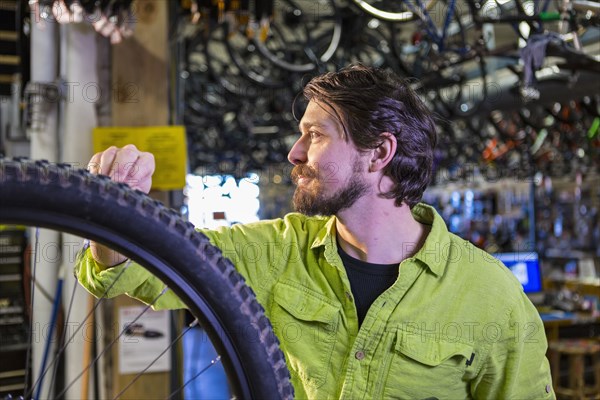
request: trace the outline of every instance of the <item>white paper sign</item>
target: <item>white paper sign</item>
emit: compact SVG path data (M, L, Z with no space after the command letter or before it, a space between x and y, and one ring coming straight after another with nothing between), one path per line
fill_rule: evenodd
M119 308L119 322L121 329L125 329L125 333L121 337L119 341L119 374L126 374L142 372L151 362L152 364L145 372L162 372L171 370L171 352L170 345L171 341L169 325L169 310L155 311L149 309L136 320L145 307L141 306L129 306ZM163 352L161 357L154 361Z

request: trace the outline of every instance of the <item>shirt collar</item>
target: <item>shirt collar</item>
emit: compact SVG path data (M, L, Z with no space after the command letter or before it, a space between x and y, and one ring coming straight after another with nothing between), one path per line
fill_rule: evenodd
M414 218L419 222L426 225L430 225L431 229L422 247L412 258L422 261L436 276L443 275L445 270L451 249L451 244L446 223L436 210L432 206L420 203L413 207L412 212Z
M334 244L335 240L335 235L336 217L331 215L323 227L319 230L311 246L311 250L312 249L328 244Z
M435 209L431 206L423 203L419 203L413 207L411 211L415 219L419 222L426 225L430 225L431 229L423 246L413 257L426 265L437 277L444 273L448 256L451 249L450 240L445 222ZM330 245L325 247L335 246L335 235L336 217L332 215L318 232L311 246L312 249L329 244Z

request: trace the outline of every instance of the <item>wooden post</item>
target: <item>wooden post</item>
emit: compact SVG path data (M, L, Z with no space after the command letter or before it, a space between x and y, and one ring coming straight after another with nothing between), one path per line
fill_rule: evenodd
M112 55L112 87L113 91L112 102L112 122L114 126L137 126L166 125L169 121L168 86L168 49L167 2L163 0L135 0L133 17L136 21L133 37L125 38L123 42L113 46Z
M133 17L135 21L134 35L112 46L112 126L140 126L165 125L169 124L168 71L169 60L168 49L168 2L164 0L136 0L133 5ZM120 398L125 399L165 399L170 393L170 378L167 372L146 374L136 381ZM112 397L119 393L132 379L134 375L120 375L118 368L118 348L113 350ZM119 307L141 304L136 301L121 295L114 303L113 321L118 321ZM166 193L152 192L153 196L164 202L167 198Z

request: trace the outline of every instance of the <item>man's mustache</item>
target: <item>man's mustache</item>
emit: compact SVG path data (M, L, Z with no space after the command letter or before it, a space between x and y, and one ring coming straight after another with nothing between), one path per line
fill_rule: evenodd
M291 173L291 177L293 184L297 185L299 177L313 178L317 178L318 174L316 169L308 165L304 164L299 164L294 167Z

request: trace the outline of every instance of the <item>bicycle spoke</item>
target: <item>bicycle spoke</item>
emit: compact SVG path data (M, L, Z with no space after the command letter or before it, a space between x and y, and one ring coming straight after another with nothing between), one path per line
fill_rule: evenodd
M73 307L75 296L77 290L78 284L75 279L73 283L73 288L71 292L68 310L65 318L64 327L68 327L69 325L70 318ZM62 354L58 351L56 351L53 360L54 366L50 383L49 393L53 393L59 364L58 361ZM63 328L61 338L57 341L58 345L64 342L67 333L67 329Z
M52 311L48 336L44 350L42 361L40 368L40 374L39 383L33 399L38 400L40 397L43 386L44 377L50 368L49 366L47 371L46 369L46 365L51 348L53 335L58 321L57 321L62 293L63 281L63 269L59 270L59 274L55 296L53 303Z
M203 368L197 373L192 377L189 379L179 388L176 391L172 392L168 399L172 398L189 384L199 377L201 375L217 364L217 363L221 361L221 356L217 356L217 357L210 361L210 363Z
M36 387L37 387L39 383L41 387L41 381L52 366L60 359L60 355L62 355L68 346L71 341L83 327L85 322L86 322L99 306L107 294L118 281L123 274L131 264L131 260L128 260L121 271L114 280L105 291L101 297L99 302L97 302L93 309L85 316L83 321L79 325L78 327L65 342L58 352L59 356L54 358L48 367L43 371L41 371L40 375L32 386L31 390L24 390L25 398L29 398ZM28 351L32 347L28 346ZM52 338L48 338L49 341Z
M104 354L108 350L124 335L128 328L124 327L121 331L109 344L105 346L103 350L68 384L66 386L56 397L59 398L67 392L67 390L75 384L83 374L96 364L96 363ZM149 304L145 306L141 312L129 323L132 324L139 320L139 318L149 310L156 302L161 297L167 292L168 288L169 287L165 287Z
M118 399L122 395L141 377L142 377L145 372L153 365L168 351L184 336L187 332L198 324L198 320L195 320L192 324L188 325L188 327L184 330L173 340L171 342L166 348L151 361L150 361L148 365L143 369L113 398Z
M33 265L33 271L30 284L30 301L28 309L29 315L29 327L28 340L29 346L27 347L26 360L26 369L25 384L24 393L29 393L28 387L30 370L31 368L31 360L32 356L31 351L32 346L31 345L33 337L33 308L35 296L35 286L36 269L38 262L39 238L39 228L35 228L34 242L33 247L34 256Z

